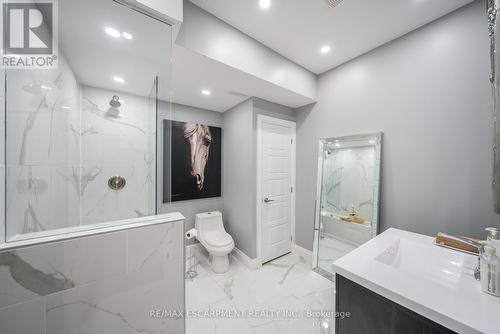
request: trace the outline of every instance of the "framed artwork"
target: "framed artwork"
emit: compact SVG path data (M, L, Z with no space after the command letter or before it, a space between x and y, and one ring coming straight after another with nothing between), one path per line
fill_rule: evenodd
M222 132L221 128L217 127L194 123L164 120L164 136L163 203L221 196L221 160L222 150L221 140Z

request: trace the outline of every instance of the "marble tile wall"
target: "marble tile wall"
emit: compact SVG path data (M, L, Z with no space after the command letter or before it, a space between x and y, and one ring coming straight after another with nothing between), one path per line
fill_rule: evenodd
M150 311L155 310L184 310L184 261L183 222L179 221L68 240L0 252L0 334L44 334L147 333L184 333L184 319L172 317L152 317Z
M31 71L11 70L7 71L7 89L5 117L6 127L5 141L6 173L6 196L7 240L19 234L75 226L79 223L79 197L77 191L80 161L79 146L79 138L75 138L71 129L80 129L80 89L75 76L62 55L59 60L59 68L55 70L35 70Z
M0 68L0 243L5 242L5 94L2 92L5 92L5 70Z
M80 194L81 198L81 224L85 225L151 215L155 214L156 119L155 104L146 98L124 93L86 86L82 86L81 151L82 174ZM125 187L118 191L112 190L107 186L108 178L117 175L125 177L127 183ZM119 96L121 103L119 108L110 107L110 101L115 94Z
M1 147L6 149L6 163L0 162L0 175L6 167L6 194L7 240L23 234L132 218L155 214L156 114L154 101L147 98L81 85L61 54L58 70L8 71L7 104L5 115L7 126L6 141ZM108 179L116 175L124 176L128 184L120 191L111 190L107 185ZM122 107L115 109L111 108L110 101L114 94L120 96Z
M354 205L358 214L371 222L373 215L373 207L375 155L375 151L374 147L359 147L350 149L338 149L324 159L322 210L327 213L342 214L346 214L351 212L351 206Z

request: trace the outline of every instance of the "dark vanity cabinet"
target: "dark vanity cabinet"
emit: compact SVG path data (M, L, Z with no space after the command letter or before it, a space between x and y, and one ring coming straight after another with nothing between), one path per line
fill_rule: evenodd
M335 322L336 334L449 334L454 332L408 309L385 298L362 286L349 280L342 276L337 274L336 277L336 298L335 303L337 312L349 312L349 317L337 317Z

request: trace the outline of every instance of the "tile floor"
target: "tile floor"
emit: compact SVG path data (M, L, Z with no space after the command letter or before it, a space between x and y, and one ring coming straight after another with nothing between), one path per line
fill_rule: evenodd
M198 276L193 279L186 279L186 308L188 315L186 322L186 334L277 334L281 333L292 334L306 334L311 333L328 334L333 333L334 284L311 270L311 265L302 258L294 254L290 254L275 260L254 271L249 270L241 263L231 256L231 268L228 273L219 275L212 272L204 256L196 253L199 263L196 267ZM328 311L329 315L324 313L320 314L321 311ZM282 312L280 313L270 313L269 311ZM312 314L307 311L317 312ZM209 313L207 318L205 313Z
M336 260L340 258L353 250L358 246L353 243L336 237L326 233L323 233L319 241L318 266L325 271L333 273L333 270L331 264Z

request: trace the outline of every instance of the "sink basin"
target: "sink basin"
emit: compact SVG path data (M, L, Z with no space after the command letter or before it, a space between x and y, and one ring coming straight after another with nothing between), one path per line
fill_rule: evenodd
M451 288L456 286L462 278L468 280L473 279L474 269L477 263L470 255L455 251L445 249L432 245L417 242L407 239L397 239L396 241L376 257L375 260L416 277L426 280Z
M480 283L474 279L473 272L477 262L477 256L434 245L435 238L406 231L391 228L334 262L331 267L338 274L390 300L458 333L499 333L500 323L500 298L489 295L481 291Z

